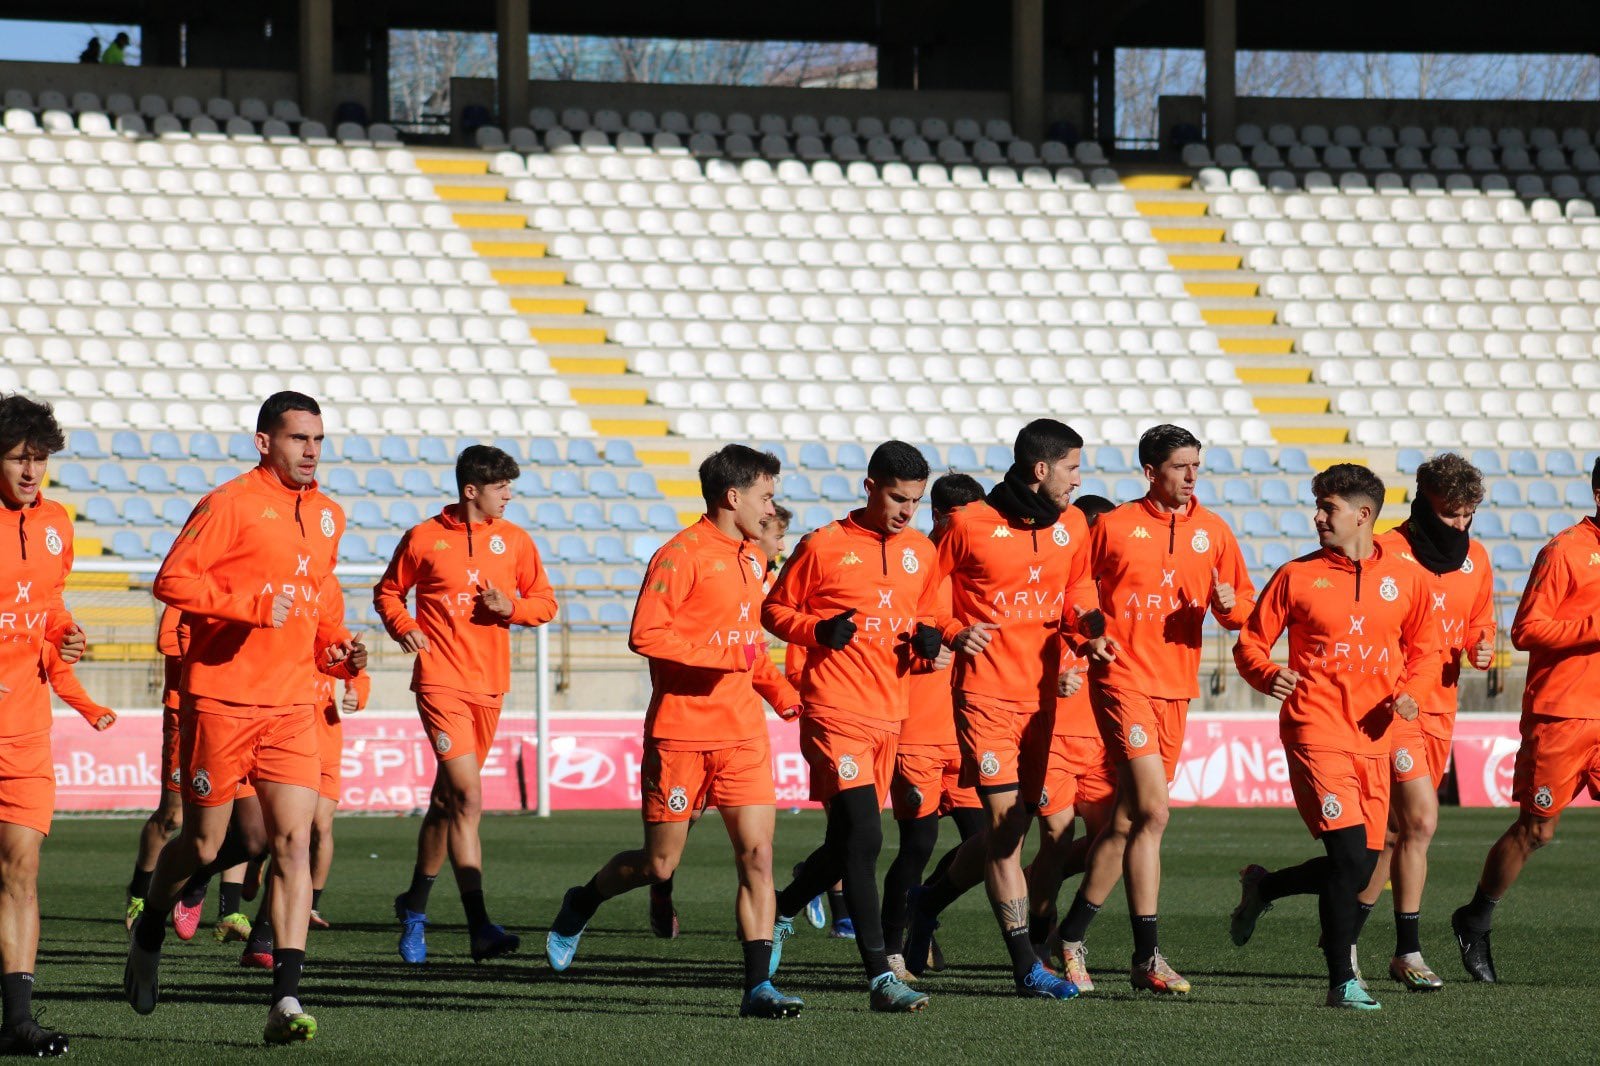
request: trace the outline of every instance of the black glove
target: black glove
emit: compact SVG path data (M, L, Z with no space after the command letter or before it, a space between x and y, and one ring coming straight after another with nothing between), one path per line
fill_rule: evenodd
M926 624L919 624L910 639L910 644L915 655L924 660L934 660L938 656L943 644L942 636L939 630Z
M1078 621L1078 632L1091 640L1104 636L1106 627L1105 618L1101 610L1096 609L1082 615Z
M852 619L856 609L851 608L834 617L818 623L815 630L817 643L830 649L839 650L848 645L857 631L857 626Z

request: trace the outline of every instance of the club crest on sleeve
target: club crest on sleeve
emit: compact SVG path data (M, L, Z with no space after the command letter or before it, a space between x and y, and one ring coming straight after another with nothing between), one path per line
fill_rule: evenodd
M681 786L674 786L670 791L666 803L669 810L674 813L683 813L689 805L686 789Z
M1380 584L1379 590L1379 594L1382 599L1387 602L1392 602L1398 598L1399 594L1398 584L1392 576L1385 576Z
M332 509L325 508L321 510L320 525L320 529L323 535L328 538L332 538L335 534L336 530L334 518Z
M1148 736L1146 731L1141 724L1135 724L1129 729L1127 738L1130 748L1137 749L1143 748L1148 742Z
M1341 801L1334 794L1330 793L1323 796L1321 809L1324 817L1330 820L1338 820L1343 813Z
M504 554L506 548L506 544L504 538L497 534L490 537L488 544L490 552L496 555Z
M52 556L59 556L64 548L64 541L59 531L53 526L47 525L45 529L45 543L46 549Z
M1548 785L1544 785L1537 788L1533 796L1533 802L1535 806L1543 810L1549 810L1553 805L1553 794L1551 789Z
M1203 528L1196 531L1191 540L1191 548L1196 553L1204 553L1210 550L1209 534L1207 530Z
M901 561L904 571L909 574L916 574L920 569L920 562L914 549L908 547L904 550Z
M191 780L191 789L195 795L201 798L209 797L212 790L212 784L207 770L201 768L195 772Z
M1403 774L1408 773L1414 768L1414 760L1407 748L1402 748L1397 750L1394 756L1394 763L1396 771Z
M1057 546L1064 547L1069 546L1071 539L1070 534L1066 528L1059 523L1054 526L1052 533L1052 540Z
M1470 574L1474 572L1475 566L1473 561L1470 555L1464 559L1459 571L1464 574Z
M840 757L837 771L840 779L847 782L855 780L859 776L860 767L853 755L845 754Z
M982 776L987 777L994 777L1000 773L1000 762L994 751L984 751L981 756L979 769Z

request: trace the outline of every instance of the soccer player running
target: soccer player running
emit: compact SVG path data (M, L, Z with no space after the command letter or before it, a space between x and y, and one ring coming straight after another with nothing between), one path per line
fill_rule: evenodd
M1220 517L1201 506L1194 495L1201 464L1201 443L1190 431L1174 425L1159 425L1146 430L1139 440L1139 459L1150 486L1144 498L1121 505L1099 519L1093 530L1093 570L1116 658L1090 663L1090 694L1096 719L1117 775L1117 799L1112 819L1090 849L1085 876L1059 931L1068 978L1076 982L1087 973L1084 941L1089 925L1120 878L1124 878L1134 945L1130 977L1133 988L1182 995L1192 986L1160 953L1158 935L1161 840L1169 818L1169 786L1181 751L1189 701L1197 695L1204 615L1208 609L1224 628L1239 630L1249 615L1255 592L1232 531Z
M482 883L482 849L479 834L482 806L480 771L489 755L510 681L511 625L542 626L558 613L554 595L531 535L502 517L520 470L514 458L498 448L471 444L456 460L457 501L405 533L374 592L374 605L390 636L415 658L412 683L419 714L439 764L420 832L411 886L395 898L394 913L402 927L397 950L404 961L417 964L427 961L426 916L429 892L448 854L466 915L471 956L476 963L517 951L521 939L488 919ZM416 588L416 616L406 609L406 596Z
M1491 847L1471 901L1453 913L1451 921L1465 969L1477 982L1497 981L1490 945L1493 910L1514 884L1532 853L1552 841L1562 812L1586 786L1592 795L1600 797L1600 654L1600 585L1595 568L1600 566L1600 463L1598 459L1590 476L1597 512L1557 535L1539 552L1516 612L1511 633L1513 646L1529 654L1520 728L1521 742L1513 769L1513 797L1520 807L1517 819Z
M1380 1009L1354 973L1352 949L1357 935L1358 894L1370 879L1384 841L1391 787L1390 734L1396 719L1412 720L1440 682L1442 657L1426 579L1416 564L1373 540L1373 527L1384 498L1384 483L1366 467L1336 463L1312 479L1320 550L1285 564L1272 576L1235 644L1234 655L1239 672L1251 686L1281 702L1280 727L1291 787L1302 819L1327 854L1254 879L1232 918L1230 931L1236 945L1248 942L1260 915L1274 900L1293 894L1316 892L1329 985L1325 1004L1339 1009ZM1289 661L1282 668L1271 661L1272 647L1287 628Z
M1028 888L1019 858L1032 817L1026 798L1038 795L1047 765L1060 660L1057 636L1067 629L1095 634L1083 644L1095 657L1115 654L1094 625L1101 621L1089 566L1089 536L1082 514L1067 505L1080 482L1081 436L1060 421L1040 418L1024 426L1015 440L1013 465L986 498L957 510L939 544L939 578L950 578L953 617L942 623L944 639L956 653L953 680L957 733L962 755L961 784L976 787L987 814L986 832L965 842L945 874L915 895L905 951L906 968L919 976L926 965L938 914L978 880L983 879L1012 964L1017 995L1055 1000L1074 998L1080 990L1039 963L1030 942Z
M73 527L64 507L42 495L50 455L64 448L64 437L50 407L18 395L0 396L0 554L6 580L0 587L0 991L4 1009L0 1019L0 1054L58 1056L68 1052L67 1036L41 1027L31 1011L35 963L40 934L37 883L41 846L51 827L55 795L55 780L50 741L52 718L47 663L52 657L69 666L84 654L86 637L65 607L63 593L74 559Z
M653 692L646 716L642 780L644 847L615 854L586 884L569 889L547 935L547 959L557 973L570 968L585 927L605 900L671 876L683 852L692 813L704 802L717 805L732 843L739 883L736 900L737 927L744 958L744 988L740 1016L775 1018L796 1016L804 1003L779 991L770 980L775 900L771 870L776 798L762 697L788 719L799 713L799 697L770 661L759 623L766 561L756 546L763 519L770 517L780 460L742 445L728 445L708 457L698 468L707 514L658 549L646 570L630 630L630 649L648 659Z
M180 753L184 792L183 830L164 847L158 860L145 910L133 929L124 977L124 992L137 1013L150 1014L159 1001L159 966L167 915L191 876L203 867L222 869L250 856L226 842L239 781L248 777L258 791L272 855L273 990L263 1039L270 1044L310 1040L317 1024L299 1003L311 893L309 846L320 774L316 737L314 655L343 662L353 674L365 667L366 650L343 626L343 597L333 572L344 513L317 487L316 472L324 437L320 408L313 398L293 391L268 396L257 416L255 444L261 458L257 467L213 490L197 505L154 579L155 597L184 612L191 631L180 684L183 696Z
M806 664L798 685L803 706L800 728L801 749L810 768L811 798L824 804L827 814L825 840L796 870L793 881L778 893L773 960L793 932L792 921L816 895L841 879L868 982L871 1010L912 1013L925 1007L930 997L911 988L893 972L886 954L875 871L882 844L880 811L891 787L898 737L909 706L911 669L937 658L943 646L935 621L938 589L933 542L909 525L927 487L929 464L914 446L894 439L873 450L864 482L866 505L809 535L783 570L762 609L762 624L778 638L805 649Z
M129 930L144 911L157 858L164 844L182 827L182 793L178 754L179 734L179 681L181 670L180 624L181 612L166 606L158 626L157 649L163 655L162 788L157 806L142 826L134 873L128 884L124 923Z

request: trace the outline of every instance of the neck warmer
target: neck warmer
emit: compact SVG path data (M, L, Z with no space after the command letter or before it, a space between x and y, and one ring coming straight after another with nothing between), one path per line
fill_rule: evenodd
M1017 466L1013 465L1007 472L1002 481L993 488L986 498L986 502L1008 517L1029 526L1042 527L1052 525L1059 519L1061 512L1044 496L1035 490Z
M1425 498L1420 494L1412 502L1409 523L1410 540L1413 554L1424 567L1436 575L1459 570L1467 556L1470 540L1470 531L1454 529L1440 520Z

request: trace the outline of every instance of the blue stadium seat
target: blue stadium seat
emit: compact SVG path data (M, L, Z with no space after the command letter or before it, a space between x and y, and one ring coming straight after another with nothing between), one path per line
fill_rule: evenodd
M634 503L622 502L612 506L609 516L611 527L621 532L641 532L650 528L641 517L638 507Z
M1507 535L1501 518L1498 512L1479 509L1474 516L1473 531L1481 540L1493 540L1504 539Z
M598 631L599 627L593 623L593 617L587 605L580 602L570 600L562 605L557 617L558 622L564 621L565 625L573 632L593 632Z
M100 526L119 526L125 524L125 520L112 501L102 496L93 496L85 501L82 514L85 521Z
M1090 468L1100 472L1114 474L1133 472L1133 468L1129 463L1120 449L1112 446L1100 446L1095 449L1093 461Z
M214 485L219 486L241 475L241 470L237 467L228 464L224 464L217 467L213 475Z
M575 504L572 513L572 520L577 529L585 531L602 531L612 528L611 524L607 522L605 514L600 505L591 501L582 501Z
M520 442L513 438L503 436L494 438L490 443L491 446L507 453L520 465L524 460L524 455Z
M1294 447L1280 449L1278 460L1278 468L1284 473L1309 476L1315 472L1310 465L1305 452L1302 448Z
M1254 474L1274 474L1278 472L1278 468L1265 448L1257 446L1243 448L1240 464L1244 472Z
M830 470L834 468L834 462L829 456L825 446L817 442L809 442L801 445L799 453L799 466L804 469L823 470Z
M604 454L606 463L614 467L629 468L635 468L643 466L636 454L633 444L627 440L613 439L606 442Z
M782 478L779 495L781 499L793 502L813 502L818 500L819 496L806 475L800 474L790 474Z
M565 534L557 540L557 556L562 562L570 564L592 564L597 561L594 553L584 539L574 534Z
M344 461L354 463L375 463L381 461L378 452L374 449L370 440L364 436L352 435L345 441L344 454Z
M1260 481L1261 501L1264 505L1274 507L1288 507L1295 506L1296 502L1288 482L1277 478L1272 478Z
M170 551L176 539L176 534L172 531L164 529L153 532L150 538L149 546L153 556L157 558L164 558Z
M117 463L108 462L100 464L96 471L95 481L98 486L106 491L115 492L137 492L137 486L130 480L124 467Z
M1206 449L1204 453L1204 465L1211 473L1223 475L1232 475L1240 473L1240 468L1230 449L1220 448Z
M538 471L523 469L514 485L514 490L518 495L529 498L537 498L546 496L550 494L542 476ZM453 485L453 475L444 475L450 478ZM451 495L456 495L452 490Z
M559 589L569 585L565 570L561 568L545 565L545 571L547 579L552 586ZM541 560L548 564L549 558Z
M136 485L144 492L159 496L169 495L178 491L166 471L165 467L156 464L146 463L137 468L135 479Z
M418 443L418 461L424 463L432 465L454 465L455 457L444 440L434 437L422 437Z
M192 509L191 504L180 498L168 498L162 504L161 515L164 524L174 529L180 528L185 524Z
M565 464L553 440L538 438L529 441L529 462L542 466L559 466Z
M372 552L364 535L347 531L339 541L339 560L354 563L370 563L379 561L376 555Z
M604 535L596 538L594 548L595 555L600 562L610 564L624 564L630 561L630 557L620 537L612 535Z
M348 527L360 529L388 529L389 525L377 504L369 500L358 500L351 505L348 515Z
M113 434L111 446L111 456L127 460L141 460L149 458L150 453L136 433L126 430L121 430Z
M1521 549L1514 544L1506 543L1495 546L1491 553L1491 560L1492 566L1496 571L1515 572L1528 569Z
M675 533L683 527L676 511L669 505L662 503L656 503L649 506L646 513L646 520L650 529L661 532Z
M1253 544L1248 541L1239 541L1239 550L1244 564L1248 570L1256 570L1260 564Z
M950 445L947 455L947 461L948 467L962 472L971 473L979 468L979 462L975 449L967 444L960 443ZM933 473L935 478L946 471L936 468Z
M589 494L600 499L620 499L627 495L618 481L615 473L607 469L593 471L589 479Z
M1146 485L1138 479L1127 477L1122 477L1115 480L1111 498L1116 504L1137 499L1145 495Z
M1486 477L1500 477L1506 475L1499 452L1488 449L1479 449L1472 452L1470 461Z
M1522 494L1516 482L1505 480L1493 482L1489 494L1489 501L1494 507L1509 508L1514 508L1523 506Z
M1513 476L1528 478L1539 477L1541 472L1538 458L1534 452L1524 449L1510 451L1506 470Z
M337 463L342 460L342 449L337 439L330 436L325 438L320 455L320 462L326 464ZM258 454L252 460L259 458Z
M537 504L534 511L534 524L540 529L552 531L571 530L575 528L561 503L554 501L545 501Z
M1202 506L1214 509L1220 506L1222 502L1213 481L1206 479L1200 479L1195 485L1195 497ZM1114 498L1114 502L1122 502L1122 497Z
M827 525L834 520L833 516L827 508L819 504L809 506L805 509L803 520L800 524L808 531L813 531Z
M256 448L253 435L245 433L232 433L228 439L228 457L236 461L253 463L259 460L260 454Z
M836 468L849 472L860 472L865 471L867 464L867 455L863 447L856 443L846 443L838 446L833 464Z
M642 583L642 576L640 571L627 567L614 569L611 575L610 582L614 587L627 589L631 591L637 591Z
M505 520L526 530L532 528L533 524L532 518L527 506L524 502L514 500L508 503L504 515Z
M99 460L109 458L107 452L101 448L98 438L91 430L76 429L68 432L67 447L63 454L69 454L76 458L87 460Z
M991 444L986 449L984 455L984 464L989 470L1003 473L1012 465L1013 455L1011 447L1000 444Z
M1580 476L1580 472L1571 453L1564 451L1553 451L1547 454L1545 464L1545 471L1553 477L1575 477Z
M1510 537L1517 540L1542 540L1546 535L1542 525L1537 517L1530 512L1521 511L1513 513L1510 517L1509 526Z
M396 482L393 471L386 467L378 467L368 471L365 480L365 485L369 494L381 497L396 497L406 494L407 490L403 488ZM421 473L414 470L405 473Z
M857 493L850 483L844 476L837 474L828 474L821 479L820 494L823 500L834 502L853 502L857 497Z
M1277 536L1279 532L1272 519L1265 511L1247 511L1243 513L1240 529L1243 536L1267 539Z
M541 557L547 560L555 558L555 548L550 539L541 532L532 532L531 527L529 529L536 548Z
M176 488L181 492L194 496L203 495L211 489L211 480L200 467L192 465L184 465L177 468L174 478Z
M1565 499L1568 507L1579 512L1586 512L1594 507L1594 499L1593 490L1587 481L1574 481L1568 482L1565 493Z
M569 464L585 467L601 466L605 463L592 441L585 438L577 438L569 441L567 448L567 460Z
M413 467L403 471L399 487L400 491L407 495L419 497L434 497L439 495L439 489L429 472L420 468ZM453 481L453 472L444 474ZM369 474L369 489L371 486L371 478Z
M390 504L388 511L388 525L393 528L404 530L419 524L422 519L419 508L409 500L399 500Z
M925 443L916 446L928 463L931 470L939 470L943 468L943 460L938 448L932 444Z
M786 468L790 465L786 446L781 443L769 441L752 445L758 451L769 452L778 458L782 466Z
M1397 454L1397 469L1401 474L1414 475L1425 458L1424 454L1420 449L1412 448L1401 448Z
M1254 506L1258 501L1254 487L1250 481L1240 478L1228 478L1223 485L1223 496L1226 503L1239 506Z
M158 431L152 434L150 442L150 453L153 458L169 461L177 461L187 458L187 453L183 448L176 435L168 431Z
M1096 495L1110 499L1110 490L1105 480L1095 476L1083 477L1077 494L1078 496L1089 495Z
M1297 482L1296 493L1297 500L1301 505L1314 506L1315 498L1312 489L1312 482L1310 478L1304 478Z
M337 467L328 471L322 482L322 487L332 496L336 498L366 496L367 492L361 485L352 470L342 467Z
M1274 570L1278 569L1294 557L1289 548L1279 543L1269 543L1263 546L1261 553L1261 561L1263 566Z
M930 507L922 507L914 514L912 522L913 527L926 535L931 534L933 518Z
M416 462L406 438L396 435L387 435L380 440L379 447L379 456L383 461L397 465L408 466Z
M664 538L653 534L643 534L633 538L630 544L629 555L631 561L636 561L640 563L647 563L654 554L665 542Z
M1279 519L1279 531L1283 537L1298 540L1315 540L1316 536L1313 525L1310 519L1303 511L1291 510L1282 513Z
M374 553L386 562L392 559L399 546L401 537L392 533L386 533L377 535L374 541Z
M124 530L113 535L110 547L111 553L126 559L135 560L144 560L156 558L155 553L149 549L141 536L136 532Z
M665 498L657 485L654 475L646 471L634 471L628 475L626 486L626 495L636 500L659 500Z
M1529 483L1527 497L1529 506L1544 509L1552 509L1561 507L1561 498L1554 484L1545 480L1537 480Z
M197 460L209 462L215 462L223 460L227 457L214 435L208 432L199 432L191 435L189 439L189 456Z
M590 597L598 597L608 595L608 590L604 587L606 583L600 571L592 567L578 568L572 575L571 585L576 589L581 589L578 594Z
M1563 512L1550 514L1546 522L1546 535L1552 537L1574 525L1575 521L1572 516Z
M550 494L558 497L569 498L586 497L588 494L581 477L576 471L568 470L559 470L551 473L550 486Z
M613 601L599 605L597 617L602 628L615 630L622 629L627 629L631 627L631 614L629 609L621 603Z

